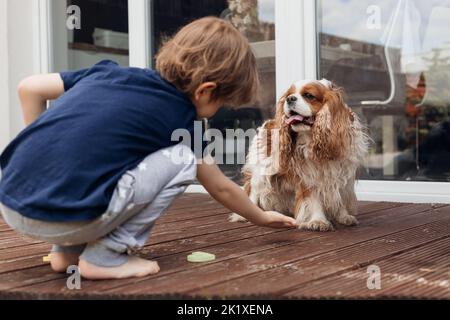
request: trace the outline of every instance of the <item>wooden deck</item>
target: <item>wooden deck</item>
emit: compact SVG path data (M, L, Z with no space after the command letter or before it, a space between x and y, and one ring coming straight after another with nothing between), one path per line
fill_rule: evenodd
M80 290L70 290L66 288L67 275L53 273L42 259L48 253L49 245L23 238L0 221L0 298L34 298L38 299L71 298L229 298L332 298L450 298L450 205L411 204L359 202L359 226L351 228L338 228L336 232L322 233L293 230L273 230L246 224L227 223L228 211L206 195L190 194L178 200L156 226L149 242L141 255L159 261L162 270L159 274L145 278L110 281L82 281ZM203 264L194 264L186 262L186 256L196 249L216 254L216 261ZM381 271L381 290L371 290L367 289L368 265L377 265Z

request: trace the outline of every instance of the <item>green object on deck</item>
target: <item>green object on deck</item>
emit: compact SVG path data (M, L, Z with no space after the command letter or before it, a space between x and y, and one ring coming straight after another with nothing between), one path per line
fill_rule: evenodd
M214 254L203 252L193 252L193 253L187 256L187 261L195 263L208 262L215 260L216 258Z

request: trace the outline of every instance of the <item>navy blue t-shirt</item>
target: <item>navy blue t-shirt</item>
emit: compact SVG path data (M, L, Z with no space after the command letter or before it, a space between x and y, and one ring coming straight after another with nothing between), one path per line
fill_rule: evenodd
M0 183L0 202L29 218L47 221L80 221L93 219L104 213L107 208L117 182L126 171L136 167L145 157L158 150L179 143L170 139L175 129L186 129L193 133L196 110L189 98L160 76L155 70L121 67L111 61L103 61L90 68L78 71L61 73L66 93L53 102L50 108L13 140L0 157L2 176Z

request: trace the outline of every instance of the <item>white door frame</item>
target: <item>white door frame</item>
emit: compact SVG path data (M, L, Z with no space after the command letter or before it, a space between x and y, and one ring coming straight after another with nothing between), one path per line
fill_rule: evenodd
M276 36L276 69L277 97L281 96L283 90L296 80L301 79L316 79L318 73L317 54L317 32L316 27L317 17L315 0L276 0L275 4ZM361 180L356 185L358 200L389 201L423 203L450 203L450 183L440 182L386 181L379 181ZM129 0L129 28L130 50L130 65L138 67L151 67L151 36L151 0ZM34 38L36 42L34 55L39 69L35 72L49 72L52 68L52 55L51 0L36 0L34 4L35 16L35 30ZM202 186L192 186L188 188L188 192L206 192Z
M52 70L53 52L52 29L51 6L51 0L37 0L32 3L33 7L33 31L34 29L33 38L33 43L34 53L33 51L35 70L36 73L47 73Z
M317 74L316 61L316 41L315 0L278 0L275 1L276 61L277 97L280 97L284 92L294 82L301 79L315 79Z
M147 68L151 67L152 38L151 21L151 0L128 0L129 28L129 49L130 66L143 68Z

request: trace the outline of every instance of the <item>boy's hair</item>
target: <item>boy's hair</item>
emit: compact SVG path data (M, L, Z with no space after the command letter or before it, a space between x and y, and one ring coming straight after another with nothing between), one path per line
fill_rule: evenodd
M229 22L213 17L207 17L195 21L182 28L175 36L164 43L156 57L156 69L165 79L174 84L177 88L192 97L199 85L205 82L215 82L217 87L212 94L213 101L222 100L227 106L238 106L254 102L258 93L259 83L256 59L246 38Z

